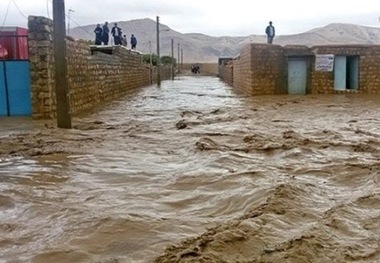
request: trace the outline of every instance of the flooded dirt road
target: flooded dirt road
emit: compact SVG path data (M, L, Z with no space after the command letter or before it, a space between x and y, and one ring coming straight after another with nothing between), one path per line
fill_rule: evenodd
M154 86L145 88L95 112L75 117L73 130L58 130L52 123L1 119L0 139L0 262L96 262L338 262L380 262L380 95L331 95L243 97L214 77L183 77L179 80L163 82L161 88Z

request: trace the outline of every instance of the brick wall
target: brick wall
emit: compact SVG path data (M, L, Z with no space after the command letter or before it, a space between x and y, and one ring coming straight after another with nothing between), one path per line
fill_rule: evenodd
M220 74L222 79L225 79L227 83L230 83L240 91L247 95L263 95L280 93L283 76L283 50L280 46L276 45L257 44L253 45L250 44L243 47L239 56L233 60L232 65L228 63L220 68ZM228 69L227 68L232 68L232 75ZM231 76L233 80L230 80Z
M92 54L88 43L81 41L66 40L67 46L68 78L71 113L73 115L82 111L95 107L101 102L110 101L121 96L134 89L143 87L149 85L151 76L149 65L143 62L140 54L120 46L114 47L111 55L96 51ZM56 103L54 73L53 26L52 20L42 17L30 16L28 24L29 30L28 36L29 40L30 63L32 108L32 114L34 118L55 118L56 114ZM162 67L161 79L168 79L170 76L170 69ZM156 71L152 68L152 81L156 82Z
M252 55L251 52L251 45L247 45L243 47L241 51L240 56L233 60L232 74L233 78L232 85L242 92L249 95L253 95L252 92L252 88L253 76L251 68Z

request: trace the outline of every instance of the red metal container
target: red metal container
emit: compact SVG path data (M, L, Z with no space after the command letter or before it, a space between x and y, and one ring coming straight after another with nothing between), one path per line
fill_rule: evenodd
M11 60L29 60L28 45L28 33L27 29L19 27L0 27L0 59Z

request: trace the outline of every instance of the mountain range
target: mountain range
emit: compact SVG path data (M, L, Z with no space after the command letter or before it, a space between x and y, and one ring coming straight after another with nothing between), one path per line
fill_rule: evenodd
M171 56L171 39L174 39L174 57L178 59L179 50L183 50L183 59L184 63L204 62L211 62L216 63L219 57L235 57L240 53L240 49L247 43L266 43L266 35L253 35L237 37L228 37L230 36L216 37L198 33L187 33L183 34L170 28L164 24L160 24L160 56ZM333 23L328 25L298 34L290 35L279 35L275 37L274 44L285 45L304 45L308 46L338 44L359 44L380 45L380 28L374 27L368 27L352 24ZM127 36L129 46L129 39L132 33L138 38L137 51L144 53L156 53L156 21L148 18L125 21L116 21L124 34ZM96 24L72 28L69 35L77 39L90 40L94 40L94 31ZM114 22L109 23L110 28L113 26Z

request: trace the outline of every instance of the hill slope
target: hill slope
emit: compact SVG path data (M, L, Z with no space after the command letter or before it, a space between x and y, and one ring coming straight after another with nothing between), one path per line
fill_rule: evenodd
M216 62L219 57L233 57L238 55L242 46L250 42L257 43L265 43L267 38L263 35L254 35L239 37L214 37L197 33L183 34L172 29L165 25L160 24L160 52L162 56L167 55L171 55L171 39L174 39L174 55L177 59L178 53L178 42L183 50L184 62ZM276 36L274 43L281 45L305 45L310 46L317 45L340 44L380 44L380 28L366 27L358 25L333 23L323 27L314 29L301 34ZM156 53L156 21L147 18L128 21L118 21L119 26L127 37L129 42L129 38L132 33L138 38L137 50L146 53ZM78 39L93 40L95 25L90 25L82 27L71 28L70 35ZM114 23L110 22L110 29Z

